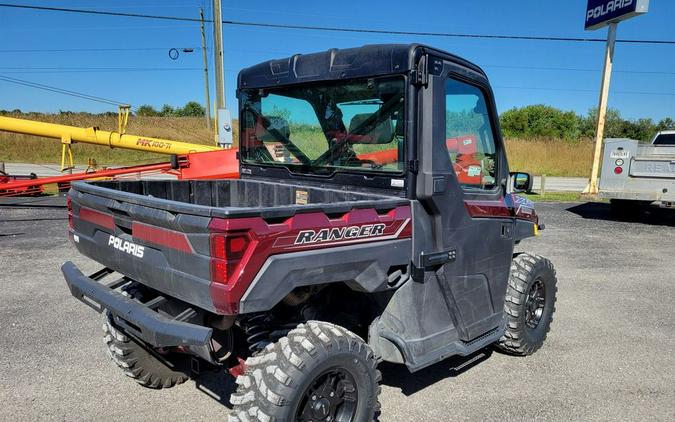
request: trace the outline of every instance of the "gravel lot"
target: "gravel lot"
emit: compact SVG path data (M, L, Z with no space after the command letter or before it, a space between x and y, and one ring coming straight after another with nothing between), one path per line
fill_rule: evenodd
M547 227L540 238L525 241L522 248L549 257L557 267L559 281L558 304L552 329L545 347L529 358L516 358L489 352L476 356L479 362L457 371L463 361L449 360L415 374L395 365L383 365L382 421L515 420L675 420L675 232L675 211L656 211L633 222L613 221L606 204L541 204L537 207ZM223 420L226 410L220 397L227 389L223 374L210 374L196 383L192 381L171 390L153 391L138 386L115 367L105 353L98 315L70 296L59 270L60 263L71 259L87 273L99 269L96 263L78 255L66 239L67 212L52 199L41 199L28 206L0 204L0 420L181 420Z

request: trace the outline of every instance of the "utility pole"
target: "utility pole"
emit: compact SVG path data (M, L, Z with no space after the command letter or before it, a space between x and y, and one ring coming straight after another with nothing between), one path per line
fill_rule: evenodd
M602 77L599 100L595 141L595 147L590 181L583 193L594 195L598 193L598 177L606 117L607 106L615 46L617 27L617 23L612 21L609 26Z
M216 140L219 145L224 148L231 148L233 143L232 119L229 111L226 107L226 103L223 61L223 41L221 0L213 0L214 41L215 49L216 91Z
M222 109L226 108L224 79L223 58L222 19L221 0L213 0L213 11L214 33L215 74L216 90L216 109Z
M207 128L211 129L210 98L209 80L208 69L208 64L205 33L204 17L204 13L203 8L200 8L200 16L201 38L203 57L204 72L205 90L205 112L206 124Z

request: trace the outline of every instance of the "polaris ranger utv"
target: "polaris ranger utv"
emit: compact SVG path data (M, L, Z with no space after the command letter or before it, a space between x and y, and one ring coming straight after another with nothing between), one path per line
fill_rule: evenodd
M69 194L70 237L80 252L105 266L101 271L87 277L68 261L61 267L72 295L105 315L103 330L110 357L125 373L146 388L171 387L208 368L224 368L236 378L237 389L232 395L230 421L369 421L379 409L380 360L404 364L412 373L453 355L468 355L491 344L513 355L529 355L541 347L549 329L556 297L556 271L547 259L526 253L514 254L514 244L539 232L538 217L529 201L513 194L527 189L529 174L509 172L491 88L483 70L464 59L423 45L373 45L270 60L239 72L240 180L75 182Z

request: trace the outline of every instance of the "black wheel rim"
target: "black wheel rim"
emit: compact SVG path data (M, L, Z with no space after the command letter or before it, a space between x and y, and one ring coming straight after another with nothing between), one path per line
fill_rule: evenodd
M525 304L525 318L528 328L535 330L540 323L544 313L545 301L545 287L542 279L538 277L530 287Z
M295 420L303 422L350 422L355 420L358 398L358 392L354 377L343 368L332 368L318 375L306 390L299 405Z

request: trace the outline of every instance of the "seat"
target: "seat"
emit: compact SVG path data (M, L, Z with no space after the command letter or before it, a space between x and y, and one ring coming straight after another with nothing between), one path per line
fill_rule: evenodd
M373 115L370 113L355 114L350 121L348 139L350 143L361 144L385 144L390 143L393 139L393 131L391 119L387 119L370 130L365 128L356 133L355 132L364 122Z

